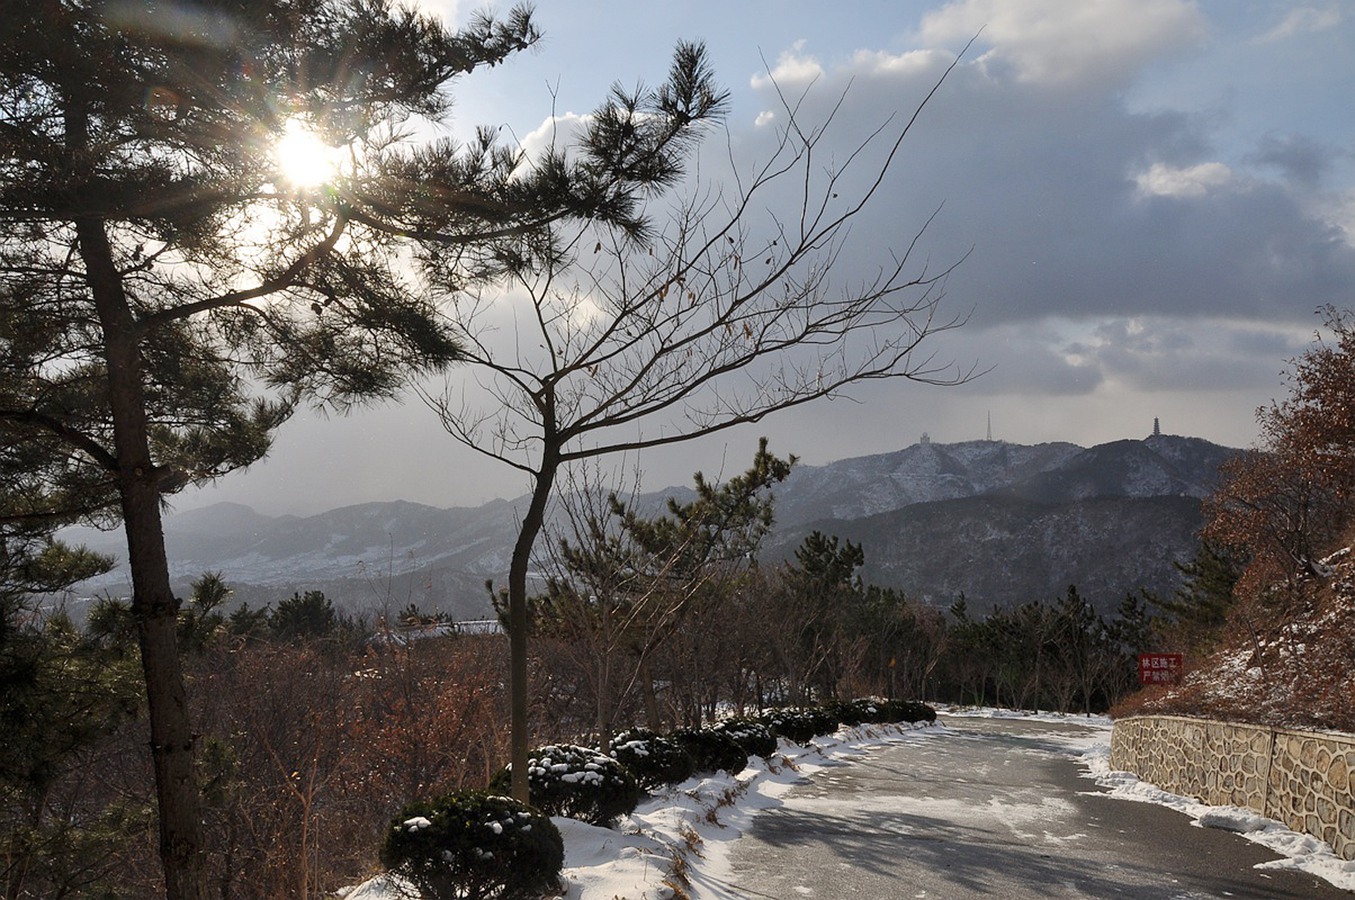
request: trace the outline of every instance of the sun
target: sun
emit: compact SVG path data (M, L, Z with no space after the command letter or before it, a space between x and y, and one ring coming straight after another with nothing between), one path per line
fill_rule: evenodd
M280 175L288 185L298 188L314 188L332 179L338 171L341 150L328 145L303 122L297 119L289 119L284 126L284 133L274 148L274 156Z

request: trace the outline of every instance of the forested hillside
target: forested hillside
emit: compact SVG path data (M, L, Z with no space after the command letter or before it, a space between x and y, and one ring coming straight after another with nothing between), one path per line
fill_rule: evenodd
M838 534L863 546L867 581L900 589L943 608L963 593L975 611L1057 596L1074 583L1098 610L1111 611L1126 594L1143 588L1168 594L1180 580L1175 565L1195 555L1201 500L1215 484L1220 464L1236 452L1195 438L1161 435L1083 449L1067 442L1025 446L995 440L952 444L920 443L893 453L844 460L818 467L798 466L775 492L775 529L763 548L764 562L781 562L811 531ZM396 501L347 507L308 517L268 517L234 504L221 504L169 517L166 528L173 571L182 585L206 571L221 572L242 599L258 603L297 591L320 589L342 606L354 610L403 606L410 601L463 619L489 615L485 580L503 581L517 504L498 500L477 508L440 509L416 503ZM77 538L116 555L117 537L84 531ZM674 488L641 497L642 505L657 509L665 496L690 497L689 488ZM119 569L90 588L118 590L127 580Z

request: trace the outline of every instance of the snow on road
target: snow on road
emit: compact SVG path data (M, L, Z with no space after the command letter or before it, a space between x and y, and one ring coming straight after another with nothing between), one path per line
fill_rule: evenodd
M729 852L759 812L782 805L782 797L804 778L862 756L881 744L919 740L945 740L949 731L942 725L926 726L865 726L843 729L806 747L782 741L780 752L770 761L756 758L744 772L690 780L646 801L612 830L556 817L566 848L564 880L567 900L669 900L680 890L696 900L721 895L718 885L729 878ZM1191 817L1198 826L1231 830L1282 855L1283 859L1263 864L1259 868L1300 870L1323 878L1339 888L1355 891L1355 861L1341 861L1328 845L1243 809L1207 806L1160 790L1124 772L1109 769L1110 720L1096 717L1042 716L986 710L962 710L964 716L1009 716L1088 725L1084 735L1050 735L1086 767L1086 776L1118 799L1164 805ZM1036 827L1049 806L1068 802L1056 796L1033 796L1025 803L971 811L991 822L996 815L1015 833ZM349 892L344 900L404 900L384 878L375 879Z

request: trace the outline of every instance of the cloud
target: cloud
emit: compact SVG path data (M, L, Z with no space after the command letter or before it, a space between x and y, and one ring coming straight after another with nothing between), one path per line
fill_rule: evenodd
M1333 168L1336 158L1341 155L1350 156L1338 152L1308 136L1300 135L1280 135L1263 136L1254 152L1249 155L1249 161L1278 169L1286 177L1308 186L1314 186Z
M1146 171L1134 177L1134 181L1143 196L1183 197L1201 197L1212 190L1230 185L1234 179L1233 173L1227 165L1215 161L1187 167L1174 167L1161 163L1155 163Z
M973 389L978 393L1000 396L1017 395L1061 396L1090 394L1104 382L1104 376L1094 359L1083 354L1075 343L1061 345L1055 337L1056 331L1048 322L1029 325L1000 327L989 332L967 335L966 345L989 371L974 382Z
M1349 131L1340 115L1346 61L1303 40L1278 41L1335 26L1337 5L1314 0L1306 7L1141 0L934 0L921 21L906 11L884 15L851 44L788 16L781 34L811 36L789 47L737 97L726 140L712 135L691 170L712 198L728 201L733 181L719 178L729 164L749 173L789 125L772 78L793 102L809 90L796 115L808 130L832 119L813 157L812 179L837 172L844 197L829 204L832 212L871 184L870 167L968 39L984 31L921 115L837 257L838 282L870 278L936 214L913 252L911 272L934 271L966 258L947 282L944 313L971 313L968 324L924 344L940 360L996 368L970 384L947 390L895 381L861 385L850 400L816 404L642 459L648 486L688 483L693 470L739 469L761 434L812 463L904 447L928 431L937 442L982 438L990 411L995 437L1027 443L1067 439L1083 444L1149 434L1156 415L1165 429L1244 447L1255 439L1254 409L1287 391L1280 372L1312 340L1317 307L1355 303L1355 194L1350 177ZM522 478L457 451L428 411L415 407L358 421L284 428L272 459L244 480L267 505L302 485L316 508L394 495L443 504L521 493ZM568 113L524 135L530 153L572 133L584 119ZM727 27L727 9L691 21L729 46L755 47L755 37ZM794 227L802 211L791 192L758 199L747 225L771 209ZM509 301L493 308L504 341L516 336ZM853 156L861 140L883 126L886 139ZM1246 31L1257 9L1287 10ZM333 447L332 458L316 465L315 446ZM1322 35L1333 46L1348 37L1343 29ZM607 59L580 51L578 67ZM612 62L599 83L617 76Z
M1332 29L1341 24L1344 19L1343 12L1336 6L1319 7L1303 6L1289 11L1280 22L1257 39L1259 43L1273 43Z
M1205 34L1204 21L1194 5L1176 0L1029 0L959 0L924 16L918 34L924 43L948 45L981 34L979 40L992 48L983 57L990 68L1010 67L1019 81L1048 86L1076 88L1127 81L1146 61L1197 43Z
M1284 361L1297 355L1312 338L1312 327L1201 317L1157 315L1076 320L1055 316L1032 322L1003 324L989 329L972 329L951 342L952 350L981 360L991 370L966 388L969 394L994 398L1029 396L1068 398L1090 395L1110 388L1150 393L1189 391L1196 395L1245 389L1261 392L1271 388Z
M878 75L890 75L906 77L934 74L940 74L954 59L953 54L937 49L912 50L897 54L876 50L858 50L852 57L851 68Z
M750 80L751 86L758 91L778 84L783 88L803 88L823 76L824 70L817 59L804 53L807 41L803 40L798 41L789 49L781 53L775 66L768 72L754 75Z
M1064 349L1098 370L1105 382L1119 384L1139 392L1170 392L1191 391L1200 394L1226 389L1252 388L1259 391L1271 386L1283 360L1296 355L1312 335L1299 328L1207 318L1184 318L1157 316L1105 320L1095 325L1085 340L1074 342ZM1266 364L1258 366L1257 360L1266 360Z
M1059 315L1087 319L1152 315L1236 317L1277 322L1306 321L1319 306L1348 304L1355 279L1355 250L1345 230L1352 206L1333 197L1315 198L1313 189L1290 174L1319 167L1319 158L1299 139L1265 141L1224 158L1216 141L1216 112L1130 111L1120 91L1108 88L1074 94L1046 85L993 77L993 68L972 60L957 67L920 116L866 213L859 219L842 268L868 272L891 252L907 245L920 225L936 213L914 256L935 268L966 258L947 285L953 308L973 309L972 323L980 328ZM834 117L817 154L825 167L865 165L853 142L893 117L890 127L899 127L934 83L942 66L937 56L911 56L912 65L882 65L885 55L859 53L847 63L824 71L799 113L810 126ZM761 144L749 140L739 149L766 156L768 133ZM917 61L937 58L930 70ZM865 167L856 185L867 183Z

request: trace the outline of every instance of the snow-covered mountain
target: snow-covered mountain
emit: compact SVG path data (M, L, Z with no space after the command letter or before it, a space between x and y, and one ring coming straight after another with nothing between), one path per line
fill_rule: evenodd
M1123 440L1086 449L1070 443L1050 443L1028 446L998 441L975 441L953 444L921 443L892 453L849 459L818 467L797 467L778 495L777 518L783 524L832 519L856 519L900 509L910 505L1001 493L1047 504L1103 496L1188 496L1201 498L1211 493L1220 463L1235 451L1196 438L1156 435L1143 440Z
M1200 520L1199 499L1210 493L1222 461L1235 452L1196 438L1159 435L1084 448L1064 442L1025 446L996 441L914 445L901 451L797 468L777 492L777 532L765 548L768 560L788 558L805 534L816 529L864 544L867 578L945 606L963 590L972 608L1056 597L1072 582L1106 609L1139 587L1169 591L1177 578L1172 563L1190 558ZM170 516L165 525L175 581L183 585L205 571L220 571L242 599L261 604L299 590L319 589L349 607L401 606L409 602L471 618L488 612L487 578L502 583L515 530L515 503L500 500L475 508L441 509L405 501L354 505L307 517L268 517L236 504L219 504ZM85 531L66 535L116 555L121 535ZM91 586L116 593L127 590L125 570ZM691 493L676 487L647 498L656 503L669 493Z
M480 507L443 509L404 501L369 503L340 508L312 516L267 517L239 504L222 503L169 516L164 524L173 580L181 588L206 571L220 572L241 599L259 606L297 591L321 589L339 605L354 608L402 607L411 601L427 609L443 609L463 619L483 616L488 608L487 577L502 580L515 534L513 504L498 499ZM121 534L72 529L64 537L121 557ZM129 578L124 566L81 588L81 592L103 591L128 593Z

